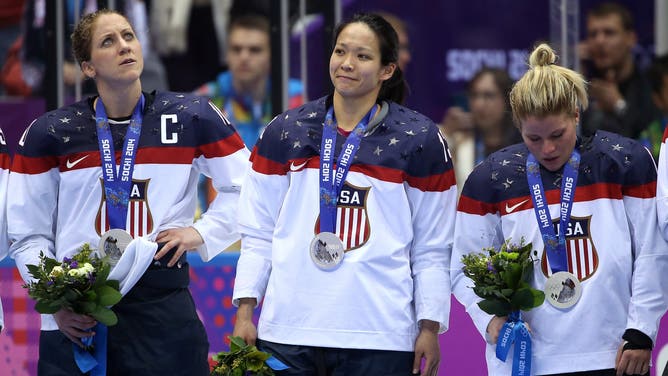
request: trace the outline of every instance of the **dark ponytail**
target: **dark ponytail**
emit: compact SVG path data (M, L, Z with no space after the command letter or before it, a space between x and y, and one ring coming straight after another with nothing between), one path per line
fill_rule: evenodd
M378 101L384 100L388 100L393 101L400 104L403 104L408 90L406 82L403 73L397 65L393 74L389 79L384 81L381 86L378 96Z
M381 64L385 66L391 63L397 65L392 76L387 80L383 81L378 96L377 101L387 100L402 104L407 94L407 86L404 78L403 73L397 64L398 58L398 37L396 32L390 24L384 18L377 14L371 13L356 13L350 19L339 24L334 32L333 45L335 45L341 31L347 26L353 23L362 23L368 26L374 33L378 39L381 58Z

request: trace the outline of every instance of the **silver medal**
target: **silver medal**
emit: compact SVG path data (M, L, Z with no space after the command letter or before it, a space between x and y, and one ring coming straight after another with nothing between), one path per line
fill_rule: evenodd
M576 276L568 272L557 272L549 277L545 284L544 292L547 301L555 307L561 309L567 309L575 305L581 297L582 289L580 282Z
M109 262L112 266L116 265L122 254L128 245L133 239L129 233L120 229L111 229L103 234L100 239L98 251L101 257L108 256L109 258Z
M310 245L310 256L314 263L320 268L324 270L332 270L338 267L342 261L344 256L344 247L342 242L336 234L329 232L321 232L315 236Z

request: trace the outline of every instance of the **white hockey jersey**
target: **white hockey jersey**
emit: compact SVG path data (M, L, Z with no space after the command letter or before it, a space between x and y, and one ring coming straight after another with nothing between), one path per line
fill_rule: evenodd
M657 205L657 211L659 226L664 239L668 240L668 147L666 143L668 136L668 126L664 132L663 139L660 148L660 152L658 162L657 193L656 197Z
M546 302L522 316L530 326L533 343L532 374L549 374L614 368L616 352L626 329L637 329L655 341L660 319L667 309L668 247L660 236L656 221L655 193L656 189L656 170L650 153L636 141L611 133L599 131L595 135L578 140L581 161L569 225L565 232L569 269L581 282L582 296L575 306L568 309L558 309ZM484 247L494 246L498 248L504 240L532 242L538 260L534 269L532 286L542 290L551 271L544 256L544 246L536 219L527 181L525 167L528 150L524 144L518 144L495 153L478 166L466 181L458 207L451 275L454 294L466 309L483 337L491 316L480 310L476 303L480 300L471 289L473 283L461 271L461 255L471 252L481 252ZM541 168L541 175L555 229L559 221L561 172L554 173ZM504 364L495 357L495 345L488 344L486 352L489 375L507 375L511 374L512 354Z
M4 259L8 252L9 245L7 237L7 219L6 210L7 188L10 165L10 159L4 134L0 128L0 260ZM4 327L4 318L2 304L0 300L0 327Z
M450 301L449 266L457 191L446 143L433 123L422 115L394 103L385 103L363 137L338 200L336 233L343 242L346 251L340 267L331 271L320 270L311 259L308 246L319 228L319 155L324 117L331 99L322 98L277 116L268 126L251 155L252 167L241 194L239 223L242 236L242 246L235 283L233 301L245 297L264 298L258 329L259 338L277 343L330 347L412 351L418 331L417 321L427 319L439 322L443 332L447 327ZM338 135L334 155L337 159L345 137Z
M151 240L162 230L193 225L203 238L205 243L197 249L204 262L209 260L238 239L236 218L240 186L247 171L248 152L238 134L218 109L205 98L190 95L165 92L156 94L147 94L128 207L126 230L136 237L144 236ZM40 251L58 259L70 256L86 241L96 248L101 234L109 229L102 186L102 169L91 98L47 113L34 121L24 133L12 163L9 185L8 216L8 231L11 242L10 255L15 259L24 280L30 280L25 264L38 264ZM196 202L196 186L200 172L211 177L219 195L199 221L193 224ZM110 122L118 166L128 122ZM43 316L42 329L58 329L49 316Z

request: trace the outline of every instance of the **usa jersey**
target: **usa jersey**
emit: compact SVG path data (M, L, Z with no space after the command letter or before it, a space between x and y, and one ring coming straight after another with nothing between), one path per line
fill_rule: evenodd
M236 219L239 190L248 165L248 153L238 134L217 108L206 99L190 94L165 93L147 94L129 199L126 229L133 237L143 236L153 241L160 231L192 225L204 239L204 244L196 250L206 262L237 240ZM96 247L102 234L109 229L103 186L101 163L92 98L49 112L35 120L23 134L12 164L9 185L12 195L8 203L9 220L10 254L16 261L24 280L30 280L25 264L37 264L40 251L59 260L73 255L84 242ZM216 189L221 192L200 220L193 224L196 202L196 186L199 173L210 176ZM128 122L109 122L114 138L117 166L119 162ZM42 329L58 329L54 321L44 319Z
M7 238L7 218L6 211L7 187L10 165L10 159L4 134L0 128L0 261L7 255L9 244ZM2 303L0 300L0 327L4 327Z
M579 140L576 146L581 154L581 160L570 220L565 230L568 268L581 282L582 294L578 303L568 309L557 309L547 302L522 315L531 328L533 345L532 374L560 373L614 368L616 352L626 329L635 328L655 340L659 321L666 309L666 272L668 265L668 249L658 233L655 204L656 172L650 153L636 141L611 133L598 131L595 135ZM483 337L492 317L480 310L476 303L480 300L472 291L473 282L461 272L461 258L464 253L479 252L487 246L499 247L507 238L518 244L522 239L533 244L536 261L531 283L533 287L542 290L551 271L545 257L544 248L526 178L526 162L528 151L524 144L516 144L493 154L475 169L466 181L458 207L451 275L454 294L464 306ZM540 171L551 216L556 230L559 219L562 172L550 172L541 167ZM495 357L495 345L488 344L486 353L489 374L508 375L512 364L512 354L504 364Z
M319 231L319 159L324 117L331 99L322 98L277 116L269 125L251 154L252 167L241 194L239 223L242 236L242 246L235 283L233 302L244 297L264 298L258 329L259 338L278 343L313 346L412 351L418 328L417 320L427 319L439 322L443 331L447 328L450 296L448 268L451 249L457 191L451 162L445 141L434 124L424 116L394 103L385 103L361 140L337 204L336 234L344 243L345 255L337 270L329 271L319 270L310 257L309 244ZM338 158L345 136L338 135L334 155Z
M657 196L657 211L659 226L661 230L661 233L664 239L668 240L668 152L666 144L666 140L668 139L668 127L666 127L663 134L663 138L660 147L658 162Z

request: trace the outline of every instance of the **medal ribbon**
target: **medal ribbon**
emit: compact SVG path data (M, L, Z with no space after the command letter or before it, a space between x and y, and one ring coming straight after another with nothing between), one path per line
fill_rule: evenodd
M96 333L94 336L81 338L82 343L87 347L92 347L92 353L88 350L80 347L76 344L72 344L74 353L75 362L82 373L86 373L90 372L90 376L106 376L106 368L107 364L106 360L107 348L107 336L108 330L107 326L98 322L92 330Z
M564 167L560 195L560 214L559 235L555 233L540 173L540 167L534 156L529 152L526 163L527 179L536 217L544 244L550 268L553 273L564 271L568 272L568 264L565 239L565 232L568 226L574 199L574 195L577 183L580 155L577 150L573 150L571 157Z
M107 214L109 222L111 228L125 229L129 197L132 184L132 176L139 138L141 133L142 115L145 100L142 94L137 105L134 109L130 123L126 132L119 171L117 172L113 139L102 99L98 98L96 109L96 126L103 172ZM91 337L81 338L84 345L93 348L92 354L88 349L83 349L72 343L75 361L79 369L84 373L90 372L90 376L105 376L107 363L107 327L98 322L93 329L96 334Z
M522 319L520 310L511 313L501 329L496 348L496 357L505 362L511 347L515 344L512 369L512 376L531 375L531 357L532 349L531 338L527 328Z
M111 229L117 228L125 230L130 192L132 185L132 175L134 168L135 157L137 152L143 117L142 112L145 100L142 94L133 112L131 120L126 132L121 158L121 163L117 171L113 139L104 105L99 97L96 108L96 117L97 131L104 183L106 202L106 210Z
M333 112L333 107L329 108L326 114L321 143L320 160L320 232L335 232L336 216L336 206L340 192L356 153L359 149L359 145L370 120L372 119L376 111L376 105L374 105L366 115L362 118L349 135L342 147L337 163L336 169L333 168L334 153L336 148L337 124Z

